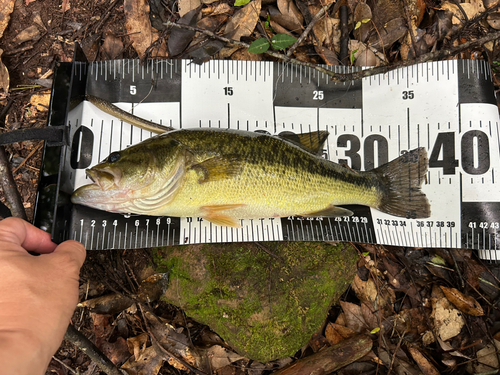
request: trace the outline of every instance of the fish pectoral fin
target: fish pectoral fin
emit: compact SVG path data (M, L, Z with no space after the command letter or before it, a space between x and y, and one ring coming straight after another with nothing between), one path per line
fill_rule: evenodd
M324 209L319 211L309 213L300 215L300 216L307 217L331 217L352 216L353 212L349 210L344 208L331 205Z
M298 146L304 150L315 155L319 155L323 152L324 144L329 135L328 131L321 130L313 132L298 134L291 132L283 132L276 136L297 146Z
M212 222L213 224L238 228L242 228L242 227L235 218L229 216L224 214L223 211L229 210L245 206L244 204L228 204L226 205L220 205L202 206L201 209L204 212L202 216L203 219Z
M239 157L231 155L224 156L217 156L206 160L200 163L191 165L190 168L196 171L200 176L198 183L203 183L231 178L236 176L241 173L243 163Z

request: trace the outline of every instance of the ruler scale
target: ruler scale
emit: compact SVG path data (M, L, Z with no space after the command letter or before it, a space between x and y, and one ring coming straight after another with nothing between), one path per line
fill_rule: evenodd
M76 62L70 67L62 66L58 71L59 80L66 82L66 89L55 89L49 125L61 125L61 109L57 109L57 99L69 107L69 97L73 98L64 123L69 128L69 145L46 149L46 155L59 155L58 185L47 209L37 203L37 219L39 224L44 211L52 209L55 218L52 232L54 240L77 239L91 249L134 248L213 242L338 240L418 247L470 248L478 250L481 258L491 260L500 259L500 126L489 66L481 61L458 60L418 64L356 81L335 84L326 75L310 68L282 63L214 60L199 66L186 60L167 60L151 61L143 65L133 59L92 63ZM399 218L362 206L345 206L355 213L350 217L324 218L294 218L242 220L242 229L221 227L198 218L124 216L58 202L67 198L75 188L88 183L84 170L101 161L110 153L147 139L153 134L125 123L101 111L88 102L79 100L85 93L100 97L142 118L177 128L207 127L240 129L278 135L284 131L300 133L326 129L330 134L323 150L323 157L357 170L373 169L416 147L426 147L429 157L429 171L422 189L429 199L432 213L428 219ZM341 67L326 67L344 73L351 70ZM45 158L44 173L49 168Z

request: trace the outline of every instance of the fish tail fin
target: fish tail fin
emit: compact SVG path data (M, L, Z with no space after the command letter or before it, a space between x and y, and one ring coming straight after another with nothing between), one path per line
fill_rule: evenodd
M428 167L428 159L426 150L423 148L417 148L406 153L396 159L371 171L376 174L381 181L383 187L381 201L377 208L381 211L392 215L409 218L425 218L429 217L431 212L430 205L426 196L421 190L421 186L426 179L426 175Z

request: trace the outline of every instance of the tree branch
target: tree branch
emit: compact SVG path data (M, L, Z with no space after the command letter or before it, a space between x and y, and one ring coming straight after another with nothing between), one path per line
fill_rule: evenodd
M65 334L64 338L70 342L81 350L90 357L92 361L96 363L99 368L108 375L123 375L123 373L112 363L110 359L105 356L93 343L72 325L70 324Z

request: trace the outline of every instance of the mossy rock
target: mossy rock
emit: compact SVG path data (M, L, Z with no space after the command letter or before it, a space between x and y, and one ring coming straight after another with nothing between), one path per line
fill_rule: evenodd
M334 245L320 242L274 242L264 244L265 248L253 243L210 244L169 247L155 250L155 257L161 272L169 271L169 287L163 299L182 308L187 315L208 326L216 332L239 353L247 357L264 363L271 360L295 354L323 324L330 306L335 303L353 279L356 271L357 254L349 244L339 243Z

